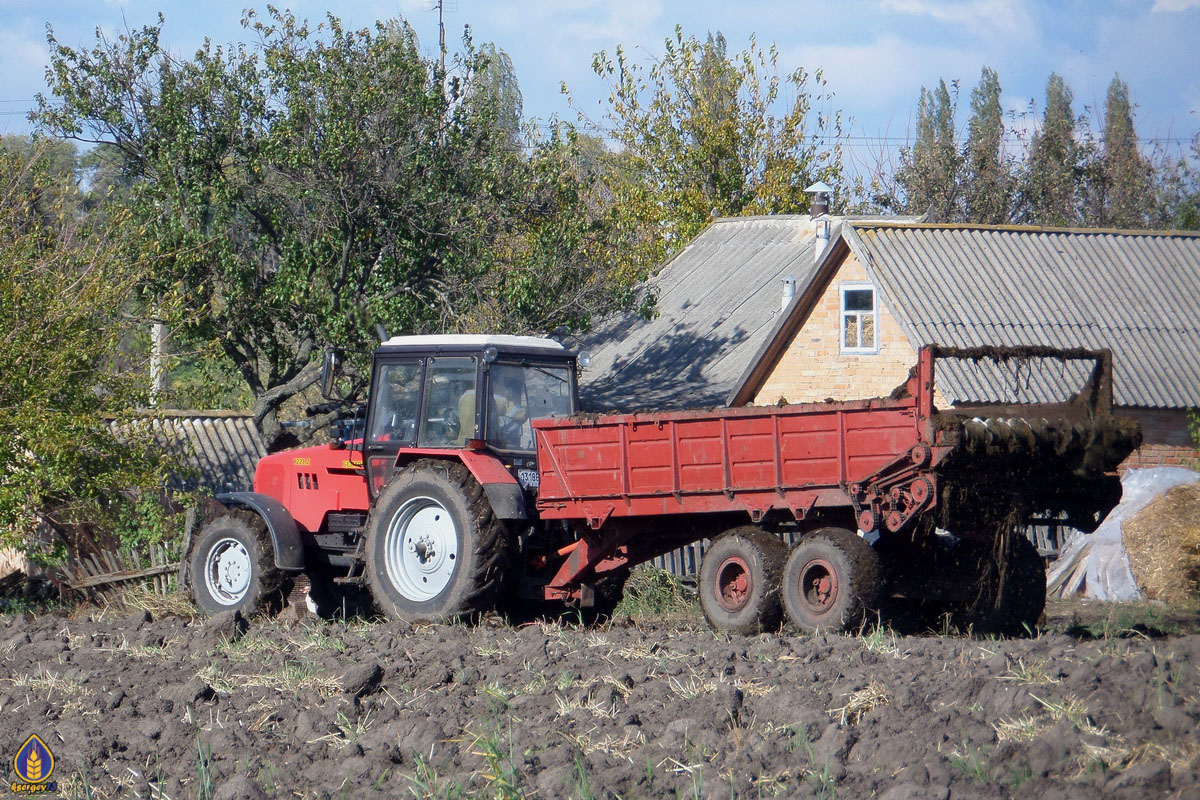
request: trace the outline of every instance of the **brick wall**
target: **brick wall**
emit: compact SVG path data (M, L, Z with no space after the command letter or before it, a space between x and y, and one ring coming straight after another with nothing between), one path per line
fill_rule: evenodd
M1186 410L1168 410L1121 408L1117 413L1136 419L1142 427L1143 445L1121 464L1121 469L1167 466L1178 466L1200 470L1196 446L1190 439Z
M916 353L883 303L882 294L876 289L878 352L872 353L842 353L840 346L841 318L841 287L844 283L868 281L868 275L854 254L849 253L783 355L753 399L754 403L764 405L774 404L782 397L791 402L818 402L829 398L844 400L885 396L906 379L910 368L916 363Z

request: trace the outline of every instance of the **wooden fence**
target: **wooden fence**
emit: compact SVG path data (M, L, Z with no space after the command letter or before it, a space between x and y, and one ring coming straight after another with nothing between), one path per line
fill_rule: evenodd
M79 556L69 556L60 566L60 571L68 588L79 591L103 591L133 582L148 582L157 594L165 595L175 589L174 578L178 572L180 557L176 546L160 544L149 546L140 552L127 548Z

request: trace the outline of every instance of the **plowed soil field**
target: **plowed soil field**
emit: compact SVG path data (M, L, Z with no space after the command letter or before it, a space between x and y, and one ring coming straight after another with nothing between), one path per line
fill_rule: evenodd
M1195 615L1082 604L1054 605L1041 636L1017 640L976 640L954 636L902 636L885 627L853 636L779 634L740 639L712 633L694 612L628 618L588 629L561 623L411 626L395 623L206 619L141 612L9 616L0 621L0 760L10 772L20 743L36 733L54 754L52 779L63 796L103 798L367 797L580 797L1100 798L1200 797L1200 648Z

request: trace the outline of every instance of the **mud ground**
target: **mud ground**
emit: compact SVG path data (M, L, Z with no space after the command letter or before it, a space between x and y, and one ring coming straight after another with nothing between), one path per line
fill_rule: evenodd
M560 623L409 626L399 623L212 620L142 612L4 617L0 622L0 760L10 772L16 750L29 734L38 734L52 750L59 795L79 798L392 797L567 797L1088 798L1200 798L1200 639L1195 612L1058 602L1037 639L979 640L947 636L902 636L885 627L853 636L768 635L738 639L712 633L694 612L628 618L590 629Z

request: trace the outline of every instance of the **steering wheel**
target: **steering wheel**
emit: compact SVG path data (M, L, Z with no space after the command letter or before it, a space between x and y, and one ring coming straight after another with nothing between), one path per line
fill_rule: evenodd
M441 415L443 420L442 424L444 432L447 438L452 440L458 437L461 427L461 422L457 410L451 407L444 408Z

